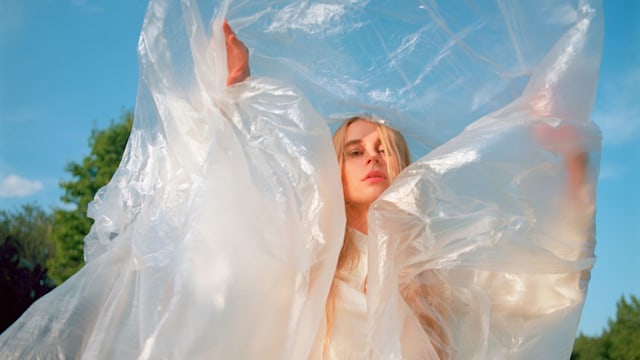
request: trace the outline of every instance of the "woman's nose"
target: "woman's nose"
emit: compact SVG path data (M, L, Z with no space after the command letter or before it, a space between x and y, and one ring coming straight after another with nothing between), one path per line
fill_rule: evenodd
M367 163L374 162L381 163L382 159L381 154L377 151L368 151L367 154Z

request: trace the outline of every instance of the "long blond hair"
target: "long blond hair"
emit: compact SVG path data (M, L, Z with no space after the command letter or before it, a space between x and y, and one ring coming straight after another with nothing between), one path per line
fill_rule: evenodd
M391 183L403 169L409 165L411 161L409 149L402 134L396 130L377 121L372 121L369 117L361 115L349 118L335 131L333 138L333 143L341 172L342 172L345 160L345 143L347 130L349 126L355 122L360 120L369 122L375 125L379 136L382 147L385 149L387 173ZM347 232L345 232L345 237L339 258L336 273L346 270L351 270L357 266L359 258L359 253L353 242L349 237ZM350 205L345 199L345 207L348 213Z

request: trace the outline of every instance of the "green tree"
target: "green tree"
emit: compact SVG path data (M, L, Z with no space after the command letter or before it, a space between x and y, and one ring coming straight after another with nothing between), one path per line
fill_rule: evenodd
M617 304L616 321L609 320L608 325L608 330L604 335L604 345L607 351L608 358L614 360L640 360L640 300L632 294L628 302L623 296Z
M624 295L618 302L615 320L609 320L607 329L599 337L590 337L582 335L578 336L574 345L571 359L580 359L597 360L601 359L610 360L640 360L640 300L631 294L628 301Z
M35 204L23 205L19 210L14 211L0 210L0 242L9 237L13 238L19 248L19 253L20 257L34 264L45 265L52 252L53 246L50 239L52 222L52 216Z
M73 179L59 183L65 192L61 199L67 205L67 209L55 209L54 214L54 225L52 233L52 239L55 246L54 256L48 261L49 274L57 283L61 283L80 269L84 263L84 238L88 233L93 221L86 216L88 205L93 199L97 191L109 182L120 162L131 130L134 114L130 111L122 114L119 121L111 121L109 127L101 130L93 129L89 140L90 154L80 162L70 162L65 169Z
M573 349L571 357L572 360L601 360L608 359L604 345L603 341L602 336L592 337L581 334L576 338Z
M53 288L54 284L47 275L45 264L51 252L50 232L51 230L52 216L35 205L24 205L20 210L12 211L0 210L0 310L0 333L20 316L33 302Z

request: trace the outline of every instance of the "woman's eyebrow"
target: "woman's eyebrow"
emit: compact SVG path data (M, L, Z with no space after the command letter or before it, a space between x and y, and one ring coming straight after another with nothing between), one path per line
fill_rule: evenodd
M356 140L351 140L346 142L344 146L346 147L344 148L355 145L359 145L361 143L361 139L354 139Z

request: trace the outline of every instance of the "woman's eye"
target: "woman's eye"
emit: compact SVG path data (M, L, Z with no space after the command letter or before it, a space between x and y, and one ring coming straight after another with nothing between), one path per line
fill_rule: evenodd
M358 150L349 150L351 151L347 151L347 156L350 157L356 157L362 155L362 151Z
M378 151L379 153L384 154L385 154L385 149L383 148L379 148Z

